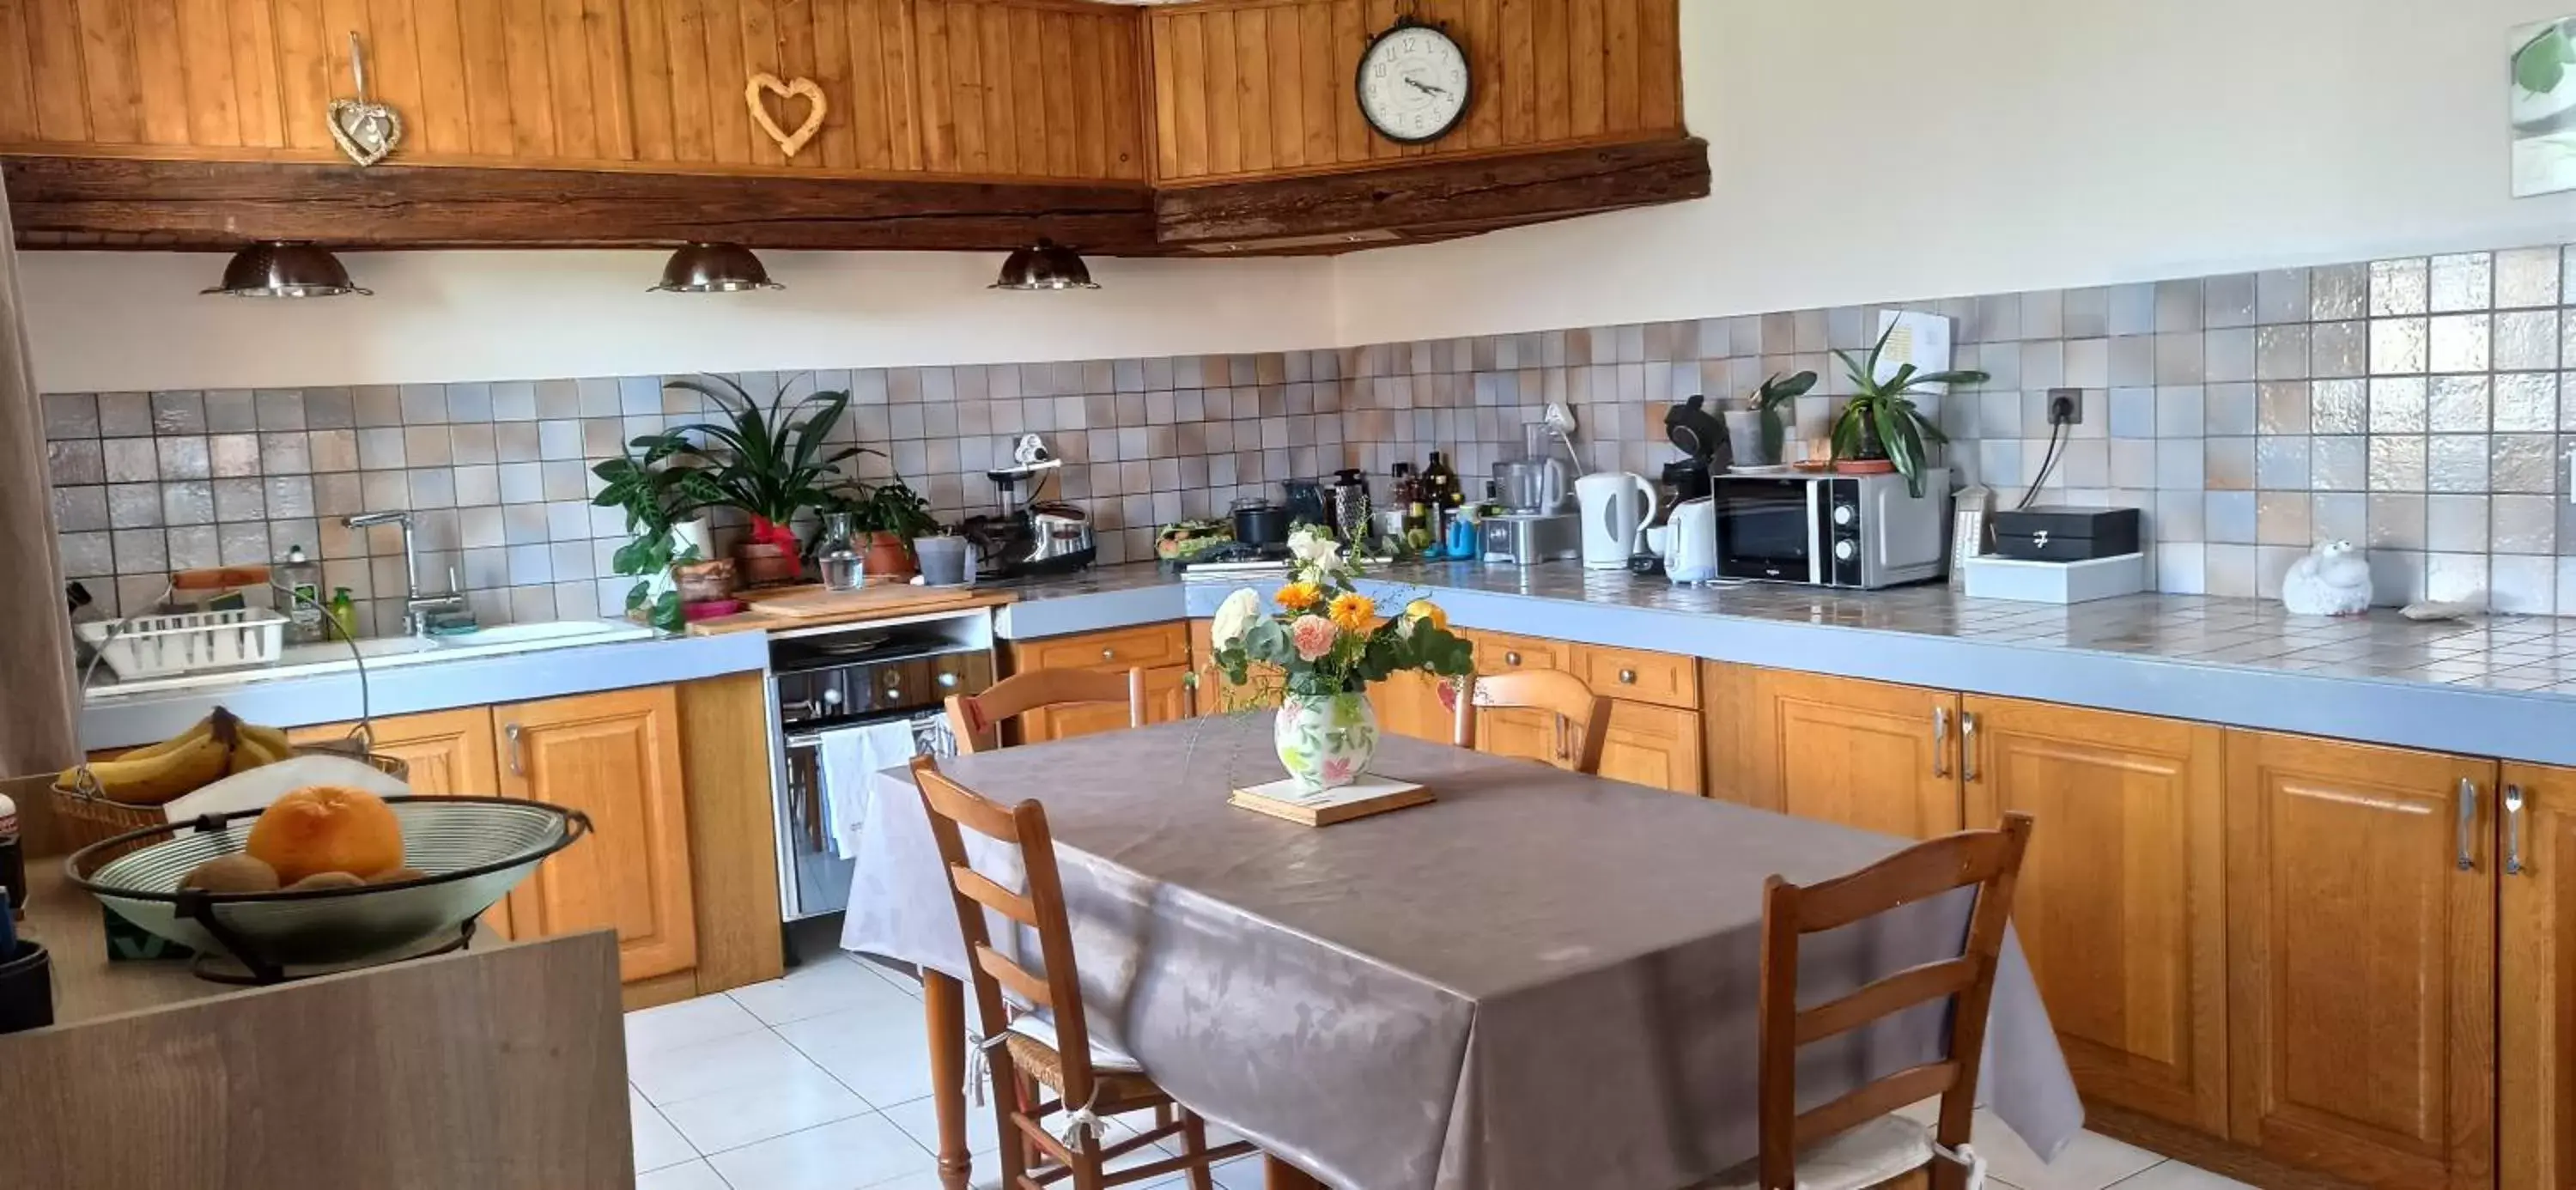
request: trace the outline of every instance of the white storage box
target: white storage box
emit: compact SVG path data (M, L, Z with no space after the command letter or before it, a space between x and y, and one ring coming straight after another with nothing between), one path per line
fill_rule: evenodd
M2143 552L2071 562L2024 561L1989 555L1966 559L1966 594L1973 598L1990 598L2053 604L2073 604L2137 593L2147 588L2147 562Z
M287 616L272 609L251 608L237 610L134 617L119 631L113 622L85 622L76 627L82 641L101 651L104 662L122 679L132 680L209 669L269 663L280 658Z

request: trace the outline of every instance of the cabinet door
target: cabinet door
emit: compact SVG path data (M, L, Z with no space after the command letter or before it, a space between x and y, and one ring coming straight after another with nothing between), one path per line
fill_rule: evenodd
M2012 906L2017 930L2079 1089L2090 1097L2222 1136L2226 1133L2225 731L2206 725L1971 695L1962 700L1962 774L1970 827L1992 827L2008 812L2027 813L2036 823Z
M1256 666L1250 681L1242 685L1231 684L1215 665L1211 619L1197 619L1190 622L1189 663L1197 670L1199 685L1190 701L1194 713L1202 716L1235 713L1253 709L1262 691L1277 689L1277 672L1274 666Z
M2501 870L2499 1070L2500 1084L2499 1186L2504 1190L2556 1190L2576 1183L2576 770L2507 764L2501 777L2505 794ZM2524 803L2517 814L2509 806L2517 793Z
M1526 708L1479 708L1475 716L1474 750L1491 754L1530 760L1553 765L1567 764L1572 743L1566 739L1566 731L1553 713Z
M1450 743L1454 736L1454 692L1454 682L1416 671L1395 674L1370 686L1369 695L1378 715L1381 733L1444 744Z
M1145 674L1148 721L1152 723L1175 722L1191 716L1190 692L1188 686L1190 667L1186 664L1175 664L1148 669Z
M513 924L524 938L611 927L619 936L622 977L629 982L691 969L697 957L676 696L669 687L653 687L494 707L491 713L504 749L501 779L504 794L579 809L589 816L595 835L549 858L510 898Z
M399 758L407 763L407 780L417 794L428 795L489 796L498 791L495 737L491 716L483 707L380 718L372 721L373 751ZM342 723L297 728L288 733L290 741L299 745L332 743L346 739L354 724Z
M1750 724L1741 761L1749 777L1739 790L1752 805L1898 836L1926 838L1962 829L1963 813L1956 763L1957 695L1942 691L1774 670L1759 670L1753 675Z
M2270 1156L2374 1186L2458 1190L2493 1185L2496 859L2489 808L2496 772L2493 762L2264 733L2231 732L2228 742L2231 1136Z
M1610 712L1599 774L1604 777L1695 796L1702 790L1702 729L1698 713L1643 703L1616 701L1609 703Z

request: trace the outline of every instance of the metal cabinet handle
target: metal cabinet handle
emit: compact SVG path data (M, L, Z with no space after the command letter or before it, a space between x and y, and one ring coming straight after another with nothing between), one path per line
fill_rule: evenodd
M1634 685L1637 680L1637 672L1632 669L1621 669L1617 676L1619 682L1624 685Z
M523 730L520 724L512 723L506 726L504 730L509 755L508 759L511 775L524 777L526 773L523 744Z
M1977 760L1977 735L1980 717L1974 712L1963 712L1961 716L1961 763L1963 780L1973 782L1979 779Z
M1946 706L1936 706L1933 717L1934 732L1933 741L1935 745L1932 772L1934 778L1949 776L1947 759L1948 749L1947 743L1949 732L1949 712Z
M2507 876L2521 876L2527 873L2522 856L2522 837L2526 799L2524 790L2517 784L2507 784L2502 791L2506 812L2506 847L2504 871Z
M1115 652L1114 648L1104 648L1101 653L1102 659L1107 662L1115 659Z
M1518 666L1522 664L1522 656L1516 651L1507 651L1505 655L1505 660L1508 665L1514 666Z
M2478 788L2475 780L2464 778L2459 781L2459 804L2457 826L2457 869L2464 872L2475 871L2474 844L2474 829Z

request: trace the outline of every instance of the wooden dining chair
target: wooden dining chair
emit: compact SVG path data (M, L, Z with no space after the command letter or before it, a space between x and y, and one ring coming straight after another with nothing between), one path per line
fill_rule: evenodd
M1477 745L1479 710L1518 708L1548 713L1552 732L1549 759L1555 766L1588 775L1598 775L1607 729L1608 701L1597 695L1579 678L1557 671L1537 670L1460 679L1465 696L1456 699L1453 744L1473 750Z
M1139 667L1122 674L1070 669L1034 669L1003 679L977 695L950 695L945 701L947 720L961 756L999 748L1000 724L1032 710L1070 704L1127 704L1131 726L1144 727L1148 721L1145 674Z
M2032 828L2030 816L2014 813L1996 830L1963 832L1918 844L1857 872L1810 886L1793 885L1774 874L1766 886L1759 998L1759 1156L1712 1182L1710 1190L1914 1190L1958 1190L1964 1186L1980 1061L1990 1002L2017 878ZM1829 1002L1802 1009L1797 1002L1800 939L1968 886L1978 889L1961 956L1907 968ZM1902 1070L1805 1112L1798 1112L1795 1080L1798 1049L1930 1001L1952 999L1946 1060ZM1941 1103L1933 1131L1893 1112L1936 1095Z
M1133 1059L1090 1039L1069 924L1045 810L1034 800L1003 807L942 775L933 757L914 758L911 767L951 889L967 953L1002 1143L999 1158L1003 1190L1035 1190L1069 1176L1076 1190L1100 1190L1186 1170L1192 1190L1212 1190L1212 1164L1255 1151L1248 1141L1209 1148L1203 1121L1164 1093ZM1024 891L1014 892L970 866L962 832L969 831L1017 849L1024 876ZM1034 932L1044 973L1036 973L991 945L986 909ZM1183 1139L1183 1155L1110 1172L1105 1163L1176 1134ZM1147 1110L1155 1112L1155 1125L1105 1147L1097 1123L1112 1116ZM1061 1112L1061 1137L1043 1122ZM1054 1094L1051 1100L1031 1090L1031 1082ZM1017 1009L1005 999L1005 991L1030 1010Z

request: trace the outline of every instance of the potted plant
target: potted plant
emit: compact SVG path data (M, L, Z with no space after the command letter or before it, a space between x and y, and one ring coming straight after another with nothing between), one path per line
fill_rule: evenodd
M734 380L712 376L671 381L668 387L701 394L720 408L723 419L674 427L652 439L705 478L718 503L741 509L751 517L750 537L735 552L744 580L753 585L795 580L802 572L801 546L789 524L798 513L830 505L838 464L869 451L853 446L832 449L828 441L851 403L848 393L817 391L791 402L784 390L764 405Z
M899 476L881 484L851 483L835 494L835 510L852 514L854 531L866 534L864 571L871 576L908 577L918 571L910 542L915 538L937 534L940 525L930 512L928 503Z
M1984 371L1956 370L1922 373L1911 363L1903 364L1882 381L1878 375L1881 356L1895 328L1892 322L1861 360L1839 349L1833 352L1848 370L1855 390L1831 425L1831 444L1837 470L1847 473L1901 473L1907 478L1910 494L1921 497L1926 441L1938 444L1948 441L1936 424L1920 412L1911 399L1931 384L1981 384L1990 378Z
M1301 526L1290 533L1294 579L1272 597L1280 611L1265 614L1259 594L1249 588L1236 591L1219 607L1211 627L1216 664L1229 686L1253 689L1256 704L1275 692L1279 700L1273 742L1284 768L1303 790L1318 791L1349 785L1364 773L1373 758L1378 734L1375 714L1365 692L1368 685L1400 672L1421 671L1448 678L1473 673L1472 646L1448 630L1444 611L1428 600L1413 600L1400 615L1378 622L1374 601L1355 588L1360 572L1329 532Z
M1787 427L1794 422L1794 401L1812 390L1819 378L1814 371L1801 371L1793 375L1774 374L1760 385L1750 403L1759 417L1761 457L1756 462L1766 464L1779 462L1783 451Z
M612 561L616 574L639 578L627 597L626 610L665 631L678 631L685 622L673 569L699 561L709 548L705 521L695 514L723 499L701 470L675 463L681 445L661 435L636 438L618 457L600 462L593 471L606 484L593 501L596 507L623 509L631 539L616 552Z

